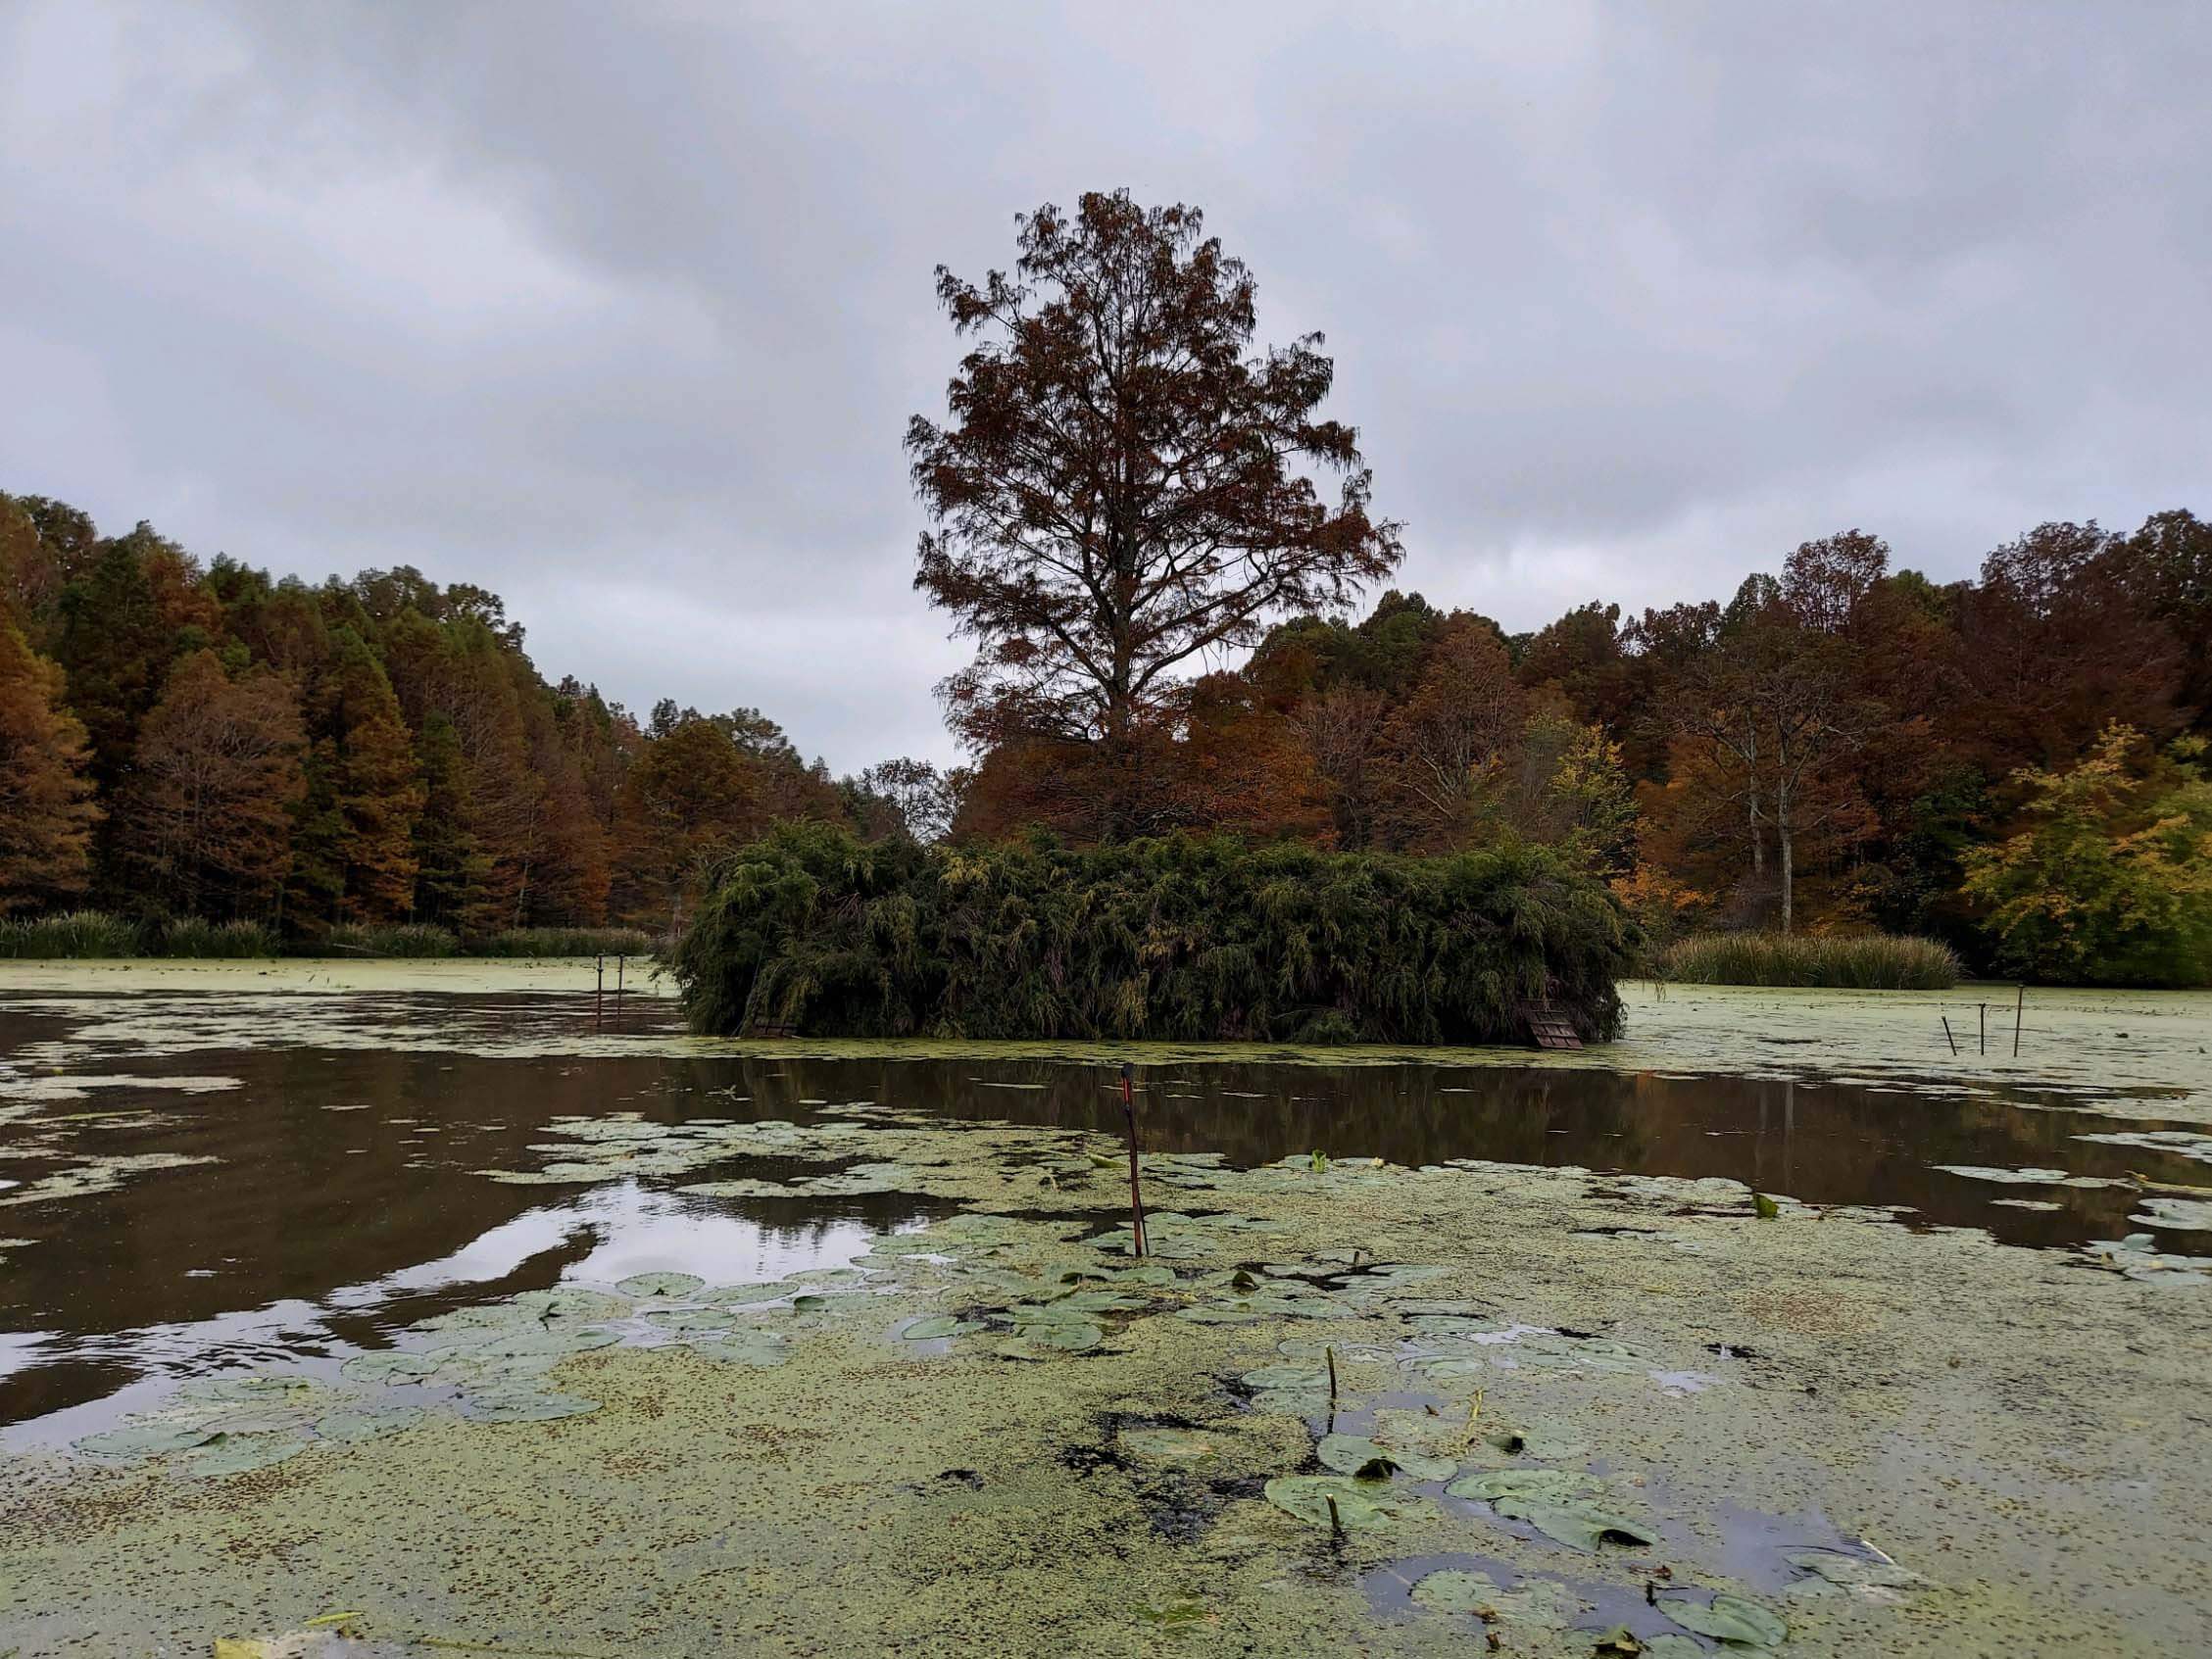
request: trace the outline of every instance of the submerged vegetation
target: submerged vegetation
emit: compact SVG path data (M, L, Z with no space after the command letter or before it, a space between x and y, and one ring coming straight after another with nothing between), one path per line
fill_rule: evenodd
M654 940L641 930L620 928L554 928L516 929L467 940L445 928L427 924L342 924L314 939L288 939L276 927L246 919L217 922L191 917L141 921L99 910L77 910L36 918L0 917L0 959L270 958L287 954L392 957L551 957L650 954Z
M954 849L895 841L869 845L827 826L789 826L728 859L671 958L693 1028L721 1034L787 1029L811 1036L929 1036L1480 1044L1522 1039L1525 1002L1552 999L1587 1041L1612 1038L1621 1020L1615 982L1631 960L1632 928L1607 889L1554 852L1515 844L1444 857L1329 854L1296 844L1253 850L1224 839L1161 838L1079 851L1038 844Z
M1693 936L1670 947L1660 958L1661 978L1695 984L1867 990L1936 990L1951 988L1961 975L1958 957L1948 947L1931 940L1884 936L1812 936L1750 932Z

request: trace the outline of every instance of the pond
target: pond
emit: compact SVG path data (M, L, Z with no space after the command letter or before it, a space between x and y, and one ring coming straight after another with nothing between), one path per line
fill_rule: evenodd
M1135 1077L1151 1248L1135 1259L1118 1072L1104 1053L851 1044L829 1053L691 1040L662 998L428 992L62 994L0 999L0 1652L139 1652L145 1636L294 1635L269 1652L841 1650L1153 1651L1194 1637L1258 1651L1427 1652L1503 1633L1507 1651L1586 1654L1614 1627L1662 1656L1791 1642L1791 1652L1943 1652L2018 1624L2007 1584L2035 1586L2039 1641L2091 1647L2120 1624L2142 1652L2186 1652L2212 1548L2187 1541L2212 1491L2187 1452L2212 1293L2204 1206L2137 1185L2203 1186L2212 1143L2186 1085L1926 1074L1872 1059L1706 1070L1624 1048L1565 1065L1506 1054L1141 1053Z
M840 1265L946 1208L902 1194L695 1197L676 1187L731 1173L774 1172L756 1155L663 1181L615 1181L562 1195L488 1181L478 1172L523 1161L554 1120L626 1111L653 1120L816 1121L824 1108L863 1102L945 1117L1121 1135L1118 1073L1098 1063L968 1058L753 1058L684 1043L670 1003L569 996L369 995L339 999L297 1043L223 1048L236 1008L203 999L89 999L73 1009L0 1010L0 1064L67 1053L57 1099L24 1107L0 1145L0 1232L27 1242L0 1267L0 1429L21 1444L27 1425L56 1414L41 1439L81 1434L91 1401L131 1409L148 1396L133 1382L351 1352L418 1320L484 1296L655 1270L685 1271L718 1283ZM2165 1120L1882 1085L1409 1061L1393 1065L1233 1061L1143 1067L1134 1086L1144 1147L1155 1152L1216 1152L1240 1168L1317 1150L1415 1167L1457 1159L1734 1181L1812 1205L1895 1206L1906 1225L1971 1226L2023 1245L2070 1245L2130 1232L2134 1171L2187 1183L2204 1167L2176 1154L2081 1137L2171 1129ZM100 1191L26 1203L37 1183L80 1159L93 1170L146 1160ZM1994 1171L2054 1170L2083 1185L1997 1182Z

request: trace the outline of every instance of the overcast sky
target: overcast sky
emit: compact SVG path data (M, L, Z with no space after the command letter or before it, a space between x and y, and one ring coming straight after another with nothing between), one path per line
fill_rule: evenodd
M1328 412L1360 427L1381 509L1409 525L1402 584L1529 628L1593 596L1642 605L1721 595L1805 538L1854 524L1887 535L1902 562L1950 578L2023 527L2060 516L2130 527L2153 509L2212 502L2212 5L2015 3L1345 5L734 4L0 2L0 488L70 499L115 531L143 516L189 547L310 576L404 562L502 591L549 678L572 671L629 704L758 705L841 771L893 753L952 754L928 689L963 656L909 585L917 513L899 446L909 414L938 411L959 349L932 299L931 270L1008 264L1015 212L1102 187L1192 203L1258 277L1263 337L1325 329L1340 374Z

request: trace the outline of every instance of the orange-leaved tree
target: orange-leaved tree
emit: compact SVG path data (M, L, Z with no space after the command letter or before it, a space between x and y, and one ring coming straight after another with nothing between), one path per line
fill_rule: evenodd
M99 815L88 773L89 752L84 727L60 705L65 676L59 666L32 652L19 629L0 612L0 914L75 896L88 884L90 832Z

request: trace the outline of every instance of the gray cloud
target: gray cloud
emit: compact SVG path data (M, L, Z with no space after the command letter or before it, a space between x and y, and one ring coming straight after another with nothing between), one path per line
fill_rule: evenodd
M1361 425L1383 508L1410 522L1406 584L1528 627L1591 596L1639 605L1722 593L1803 538L1854 523L1888 534L1903 561L1947 577L2038 520L2205 508L2212 436L2212 18L2198 5L1182 7L111 4L27 0L0 17L0 484L71 498L114 527L145 515L191 547L309 574L402 561L502 590L547 670L586 675L629 702L758 703L841 769L895 752L948 753L927 687L962 656L907 586L915 513L897 443L909 413L935 409L958 350L931 301L930 268L1007 263L1013 212L1102 186L1195 202L1258 274L1267 335L1325 328L1340 367L1335 413Z

